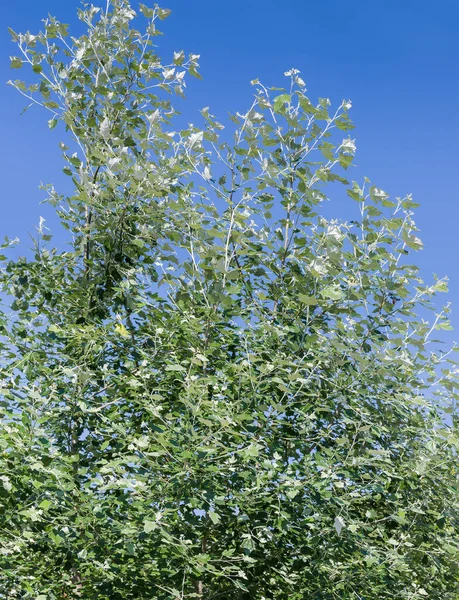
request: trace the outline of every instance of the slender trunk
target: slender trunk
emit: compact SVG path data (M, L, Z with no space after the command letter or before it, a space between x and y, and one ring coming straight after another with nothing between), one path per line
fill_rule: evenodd
M194 582L195 591L198 599L200 600L204 600L203 589L203 584L202 580L198 580ZM207 549L207 537L208 536L204 535L201 546L202 553L206 553Z
M199 580L194 582L195 591L199 600L203 600L203 584L202 580Z

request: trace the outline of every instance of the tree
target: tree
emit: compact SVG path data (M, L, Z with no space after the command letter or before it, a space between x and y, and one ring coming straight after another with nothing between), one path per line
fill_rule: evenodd
M19 92L51 112L50 127L63 126L69 135L61 149L74 192L66 197L48 185L48 200L56 209L71 244L58 248L41 222L32 257L7 258L12 241L5 239L0 280L10 305L1 312L1 504L0 597L43 600L211 599L457 599L459 589L457 436L454 419L457 380L454 361L431 336L448 327L448 305L427 322L436 293L448 291L445 279L426 285L409 259L421 246L412 217L412 197L393 200L369 182L348 184L342 173L351 165L356 146L347 133L352 127L347 100L331 113L328 99L312 104L297 70L287 71L287 89L269 89L256 80L252 107L231 117L235 131L231 137L207 108L202 110L203 126L176 131L171 96L184 94L186 74L198 76L198 56L177 51L169 65L156 54L157 23L169 15L169 10L139 6L147 27L141 32L131 26L136 14L127 0L109 0L105 11L88 5L77 14L88 30L79 38L68 37L67 26L50 17L39 35L11 33L20 50L11 67L31 67L33 82L12 81ZM357 207L355 221L328 221L320 214L328 183L340 183Z

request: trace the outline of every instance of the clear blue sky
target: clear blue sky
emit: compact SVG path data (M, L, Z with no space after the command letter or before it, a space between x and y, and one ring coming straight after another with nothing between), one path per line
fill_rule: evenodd
M432 272L450 277L450 298L453 302L453 323L459 332L459 2L455 0L354 0L346 2L335 0L171 0L161 5L173 9L173 14L163 25L164 37L160 42L165 55L176 49L201 53L203 82L193 80L188 90L188 120L193 121L199 108L210 106L216 115L247 108L253 92L249 82L257 77L269 85L284 85L283 72L292 67L300 69L312 97L325 96L338 103L344 98L352 98L357 148L356 166L348 176L359 181L366 175L378 186L395 196L411 193L421 205L416 217L426 249L416 256L425 278L429 279ZM1 173L3 190L0 235L20 236L23 241L42 215L48 216L51 209L38 205L44 194L36 187L40 181L58 183L63 182L61 157L57 145L64 135L62 130L48 131L46 124L48 116L36 109L19 116L25 102L14 90L5 85L0 96ZM6 29L8 25L17 31L37 31L48 12L65 22L76 23L77 2L73 0L11 0L3 3L0 37L0 80L4 82L19 72L10 72L8 56L16 53ZM343 194L342 203L353 202Z

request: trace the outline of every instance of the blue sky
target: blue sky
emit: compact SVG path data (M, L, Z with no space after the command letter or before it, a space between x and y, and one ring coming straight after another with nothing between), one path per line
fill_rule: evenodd
M178 49L201 54L203 81L193 80L188 87L187 119L196 122L198 109L208 105L217 116L247 108L253 92L249 82L257 77L268 85L284 85L283 72L292 67L300 69L311 97L326 96L336 103L347 97L353 100L352 116L357 128L351 133L357 142L356 167L347 176L360 182L365 175L394 197L412 193L421 206L415 215L426 249L416 257L426 280L434 273L450 276L450 298L453 303L453 325L459 330L459 148L459 3L455 0L379 0L355 0L348 2L333 0L230 0L169 0L164 6L173 9L173 14L163 25L164 37L160 42L165 56ZM65 184L58 142L65 137L62 130L49 131L46 122L49 117L37 108L19 116L26 100L4 84L0 98L0 166L3 188L0 235L19 236L27 244L27 232L32 230L41 215L50 216L50 208L38 204L44 195L38 188L39 181ZM0 81L5 82L17 73L10 71L8 56L16 53L6 28L10 26L17 31L37 31L48 13L76 26L76 0L15 0L3 3L0 42ZM342 194L343 211L352 201Z

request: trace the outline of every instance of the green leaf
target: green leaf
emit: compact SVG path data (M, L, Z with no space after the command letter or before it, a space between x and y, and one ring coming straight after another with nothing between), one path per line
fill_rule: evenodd
M172 12L171 9L166 9L157 7L157 14L160 20L163 20L170 16L171 12Z
M186 368L181 365L177 364L170 364L165 367L166 372L167 371L177 371L182 372L186 371Z
M259 444L253 443L248 446L248 447L244 449L244 455L249 458L256 457L258 457L260 448Z
M290 103L292 97L288 94L281 94L275 98L273 104L273 108L275 112L280 112L284 107L285 103Z
M345 524L343 519L339 516L336 516L334 522L334 527L338 535L339 536L340 536L342 531L345 527Z
M449 291L448 286L448 284L446 280L441 280L437 282L436 283L434 286L435 291L438 292L442 293L446 293Z
M407 233L409 232L403 231L402 236L403 240L407 246L415 250L419 250L423 248L423 244L421 239L412 234Z
M9 477L5 475L1 475L3 476L0 476L0 480L2 481L2 485L4 489L8 492L11 491L12 487L12 485L11 481Z
M14 57L10 57L10 68L14 69L18 69L22 67L23 66L23 62L20 58L16 57L12 56Z
M309 296L304 294L299 294L298 297L300 301L304 304L308 306L313 306L318 304L318 303L317 299L313 296Z
M130 333L122 323L116 323L114 328L116 333L120 336L124 338L130 338Z
M212 511L208 511L208 515L211 520L214 524L218 524L220 521L221 520L219 515L216 512Z
M145 521L144 522L144 532L148 534L149 533L155 530L158 526L156 522L155 521L147 520Z
M373 185L370 189L370 198L375 202L381 202L386 200L390 197L383 190L379 189L374 186Z
M182 49L182 51L176 52L174 52L173 60L174 64L179 66L183 64L185 59L185 54Z
M10 34L13 42L16 43L18 42L19 38L18 34L15 32L14 31L12 28L8 27L8 31Z
M197 70L195 66L191 65L190 65L188 70L189 74L198 79L202 80L202 76L201 75Z
M336 284L334 284L324 288L320 291L320 295L324 298L326 298L332 300L339 300L344 297L342 296L344 295L342 290L340 286Z
M451 324L448 320L444 320L439 322L435 325L435 329L439 330L443 330L452 331L453 329L452 325Z
M150 8L145 5L141 3L139 5L139 9L142 14L147 18L151 19L153 17L154 13L154 9Z

